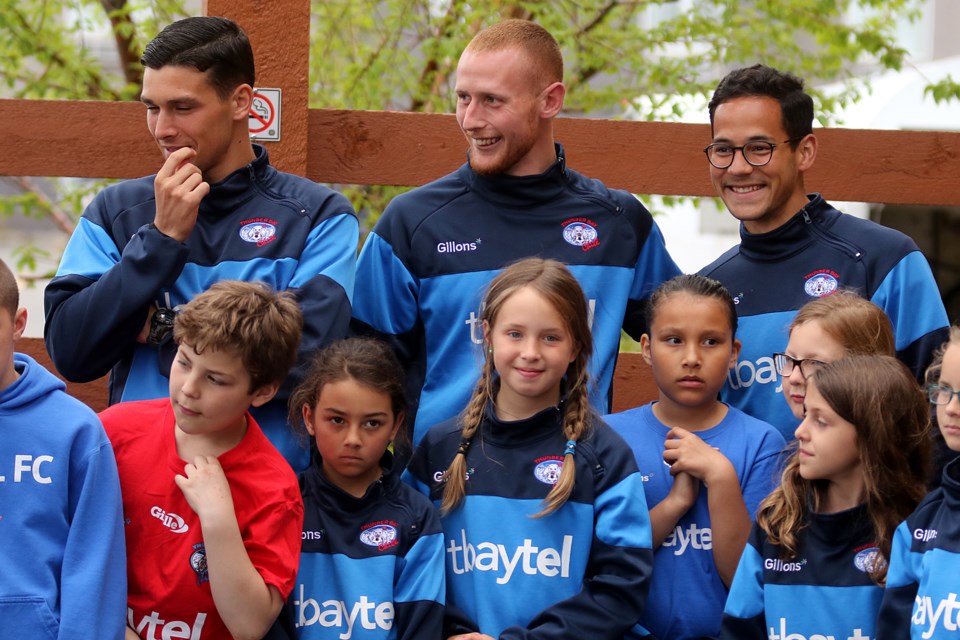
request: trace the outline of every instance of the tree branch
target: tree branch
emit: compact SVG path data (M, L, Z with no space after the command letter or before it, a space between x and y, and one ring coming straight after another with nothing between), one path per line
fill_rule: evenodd
M33 194L37 199L47 216L53 221L54 225L68 236L72 234L76 226L71 217L61 208L55 203L28 177L7 177L22 190Z
M43 53L60 68L69 69L69 65L60 52L52 50L45 44L42 34L33 29L22 12L16 9L12 9L13 14L26 34L29 34L32 44L38 53ZM87 98L94 99L104 99L117 100L121 98L117 93L106 87L100 74L88 68L89 76L84 83Z
M127 83L139 86L142 82L142 70L137 53L138 47L134 37L136 32L135 25L127 8L127 0L99 0L110 21L116 44L116 48L119 55L124 78Z

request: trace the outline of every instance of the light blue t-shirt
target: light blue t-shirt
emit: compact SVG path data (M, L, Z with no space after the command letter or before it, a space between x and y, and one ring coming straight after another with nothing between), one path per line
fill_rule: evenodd
M719 632L727 591L717 571L712 554L712 539L706 487L701 486L697 500L655 552L651 588L641 625L660 640L681 640L716 636ZM749 416L729 405L727 414L717 426L696 433L704 442L718 449L731 461L737 474L747 510L753 519L759 504L779 482L781 454L785 446L785 440L772 425ZM648 505L652 509L668 495L673 482L669 467L663 460L664 442L670 429L654 416L653 403L603 418L628 442L636 457Z

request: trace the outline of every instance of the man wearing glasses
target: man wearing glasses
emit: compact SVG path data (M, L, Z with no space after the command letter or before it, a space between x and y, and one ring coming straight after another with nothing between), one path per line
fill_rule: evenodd
M731 214L740 221L741 242L699 272L723 282L736 301L744 347L736 366L730 372L721 397L732 405L787 432L798 424L781 395L781 383L772 354L784 350L791 320L804 303L842 288L852 289L881 307L892 320L898 355L921 380L934 348L946 339L948 322L937 286L925 257L910 238L895 230L839 212L816 193L807 194L803 176L816 160L817 140L812 132L813 102L799 78L762 65L732 71L719 84L709 104L713 142L705 148L712 183Z

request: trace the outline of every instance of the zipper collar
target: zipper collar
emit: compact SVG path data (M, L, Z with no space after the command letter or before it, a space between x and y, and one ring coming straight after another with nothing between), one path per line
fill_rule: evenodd
M473 171L468 161L458 171L459 176L470 188L486 200L502 206L527 209L542 206L544 202L558 196L567 186L567 179L564 150L561 144L555 143L557 159L544 173L527 176L512 176L503 174L481 175Z
M369 485L364 495L358 498L344 491L329 481L322 472L322 459L318 454L314 454L314 461L304 473L305 482L311 489L313 494L324 504L334 508L349 512L359 511L376 502L383 496L395 490L400 478L393 464L393 455L387 450L380 461L380 466L384 470L382 476Z
M808 203L783 225L767 233L755 234L748 233L741 222L740 229L740 253L749 259L763 261L779 261L806 248L815 241L817 234L815 228L829 228L841 214L830 206L819 193L807 194Z
M201 201L200 210L201 214L213 217L220 217L233 214L234 210L256 195L257 189L268 181L276 170L270 165L268 153L264 146L253 144L255 157L252 162L234 171L221 181L211 184L210 193Z

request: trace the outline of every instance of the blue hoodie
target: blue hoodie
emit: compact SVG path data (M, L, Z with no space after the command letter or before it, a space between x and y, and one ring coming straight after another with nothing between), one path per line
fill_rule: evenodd
M94 412L66 394L64 384L27 355L14 353L14 365L20 377L0 392L0 568L0 635L4 638L123 638L126 612L126 568L119 481L113 450Z

